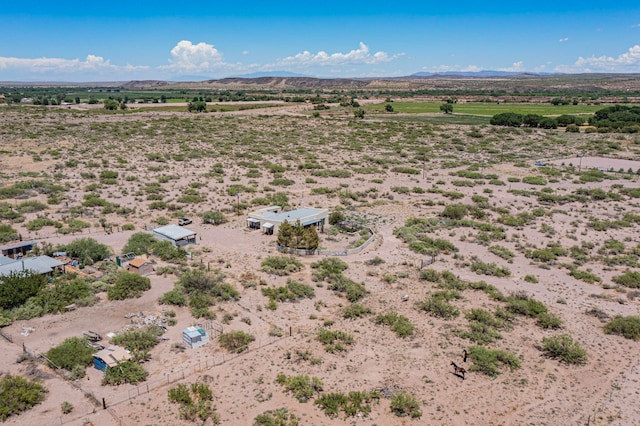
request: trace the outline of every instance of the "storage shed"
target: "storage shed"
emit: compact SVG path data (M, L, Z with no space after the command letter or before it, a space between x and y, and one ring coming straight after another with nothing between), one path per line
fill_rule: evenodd
M147 275L152 274L154 270L153 265L149 260L143 257L137 257L131 260L130 259L127 269L131 272L141 275Z
M131 354L125 349L119 346L115 346L106 348L94 354L94 367L99 370L104 371L108 368L116 366L118 363L126 361L132 358Z
M196 244L196 232L190 230L184 227L173 224L153 229L153 234L155 238L161 241L170 241L175 246L179 247L191 244Z
M190 348L195 348L203 345L209 342L209 337L207 331L202 328L198 326L193 326L186 328L183 332L183 340L186 346Z

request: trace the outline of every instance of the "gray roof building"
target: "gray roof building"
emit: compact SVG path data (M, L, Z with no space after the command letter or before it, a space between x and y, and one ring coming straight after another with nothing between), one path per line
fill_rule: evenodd
M52 273L55 269L64 265L64 263L48 256L37 256L35 257L26 257L19 259L11 259L4 257L0 261L0 276L7 275L18 272L29 270L39 274L47 274ZM12 262L7 262L6 259L8 259Z
M190 244L196 244L196 232L195 232L184 227L173 224L153 229L153 234L156 239L169 241L176 246L182 246Z

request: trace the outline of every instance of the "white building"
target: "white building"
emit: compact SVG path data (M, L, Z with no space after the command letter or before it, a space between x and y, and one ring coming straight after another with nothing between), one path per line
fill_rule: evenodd
M153 234L155 238L161 241L170 241L175 246L179 247L191 244L196 244L196 232L190 230L184 227L173 224L153 229Z
M267 234L272 234L276 232L280 224L286 221L291 224L295 224L299 222L303 227L314 225L322 232L329 215L329 210L325 209L307 208L307 207L289 211L283 212L280 206L271 206L253 212L248 215L247 222L247 227L254 229L260 229Z

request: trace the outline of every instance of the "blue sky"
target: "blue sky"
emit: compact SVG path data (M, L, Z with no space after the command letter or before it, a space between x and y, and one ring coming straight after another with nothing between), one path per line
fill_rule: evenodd
M285 71L320 77L355 77L402 76L420 72L499 70L510 71L579 73L584 72L640 73L640 1L552 1L524 2L499 0L490 2L396 1L269 1L184 0L180 2L157 1L151 2L113 0L108 2L68 1L0 0L0 81L115 81L139 79L178 80L196 76L200 79L274 71Z

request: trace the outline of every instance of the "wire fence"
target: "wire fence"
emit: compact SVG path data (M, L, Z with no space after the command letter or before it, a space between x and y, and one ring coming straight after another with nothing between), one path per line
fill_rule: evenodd
M313 255L338 256L347 256L352 254L356 254L362 251L372 243L376 238L372 228L365 228L368 229L371 235L363 244L355 248L339 250L327 250L317 249L311 250L301 249L297 249L279 245L276 245L276 249L280 252L290 254L302 256Z
M118 425L122 426L126 424L113 407L126 403L142 395L148 394L157 389L186 379L196 374L200 374L231 361L244 357L266 347L285 340L296 335L307 333L311 331L301 327L297 328L290 327L287 334L280 336L270 336L264 339L257 340L240 349L235 353L217 352L212 359L200 359L195 363L175 371L170 372L154 380L147 381L133 388L123 389L117 397L96 396L94 392L82 387L79 381L72 379L68 371L58 366L44 354L30 348L23 343L22 348L23 354L35 361L49 367L52 372L83 393L84 397L88 399L94 407L91 412L68 414L57 419L60 425L71 423L95 413L100 409L106 410ZM0 330L0 336L10 342L15 343L12 336ZM207 328L215 333L222 331L213 321Z

